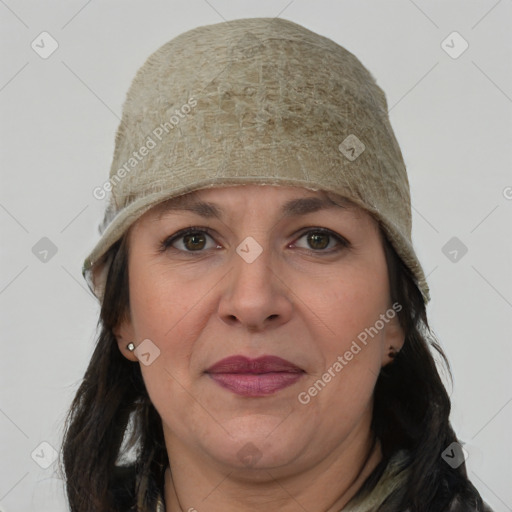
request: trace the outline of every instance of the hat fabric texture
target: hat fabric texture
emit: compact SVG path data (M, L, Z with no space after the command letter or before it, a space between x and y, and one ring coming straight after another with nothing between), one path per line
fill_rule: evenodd
M174 38L151 55L137 73L128 92L116 138L110 176L100 189L111 194L100 229L101 238L84 262L83 274L93 292L101 302L110 261L106 257L108 249L149 209L165 200L203 188L251 184L286 185L333 192L347 198L373 215L379 222L387 238L410 271L426 303L430 298L425 276L411 243L411 208L408 178L402 155L389 121L385 95L369 72L354 55L333 41L292 22L279 18L246 18L196 28Z

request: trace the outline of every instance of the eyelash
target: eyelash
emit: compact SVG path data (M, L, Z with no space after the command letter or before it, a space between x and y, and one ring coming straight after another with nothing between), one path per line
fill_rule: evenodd
M172 249L176 251L183 252L188 254L201 253L205 250L191 251L185 251L181 249L172 248L172 244L178 240L189 234L205 233L206 234L213 239L213 231L206 227L192 226L181 230L161 241L159 247L159 252L165 252ZM334 239L338 242L339 246L328 250L324 249L305 249L317 254L331 254L344 248L348 248L351 244L342 236L330 230L323 228L310 227L301 232L297 240L310 233L320 233L328 236Z

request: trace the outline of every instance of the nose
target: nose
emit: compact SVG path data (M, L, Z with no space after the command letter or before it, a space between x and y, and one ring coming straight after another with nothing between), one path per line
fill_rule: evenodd
M293 306L290 297L291 293L286 284L286 280L275 265L275 259L268 248L264 248L261 254L254 261L248 262L235 251L232 260L232 268L226 277L225 287L219 305L218 313L221 319L230 326L241 326L251 331L261 331L271 328L275 328L289 321L292 314Z

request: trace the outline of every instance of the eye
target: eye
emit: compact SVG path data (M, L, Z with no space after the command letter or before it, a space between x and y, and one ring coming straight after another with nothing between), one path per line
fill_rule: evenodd
M316 252L327 252L329 253L334 252L350 245L348 241L339 235L331 231L324 228L315 228L307 231L297 240L305 239L308 246L303 248L313 250ZM293 242L296 247L298 242Z
M181 230L162 241L160 245L160 250L163 252L172 248L184 252L200 252L207 249L220 248L220 247L213 239L208 228L188 227L188 228Z
M188 227L164 239L160 244L160 251L163 252L172 249L183 252L190 253L194 252L199 253L209 249L222 248L214 240L210 229L202 227ZM331 231L324 228L313 228L303 233L297 240L305 239L307 246L301 246L295 241L292 245L302 248L319 252L331 253L350 246L349 242L341 236Z

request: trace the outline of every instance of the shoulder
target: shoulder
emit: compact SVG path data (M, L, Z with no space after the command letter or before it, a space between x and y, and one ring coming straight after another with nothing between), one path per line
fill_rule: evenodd
M380 478L372 491L373 495L383 486L387 487L382 505L377 511L382 512L395 512L399 510L406 512L411 512L408 506L416 510L418 503L414 506L410 501L418 501L418 494L426 496L425 510L440 512L493 512L491 508L483 501L478 491L468 479L465 474L448 470L442 471L445 467L441 465L441 470L437 475L437 484L429 488L429 494L426 493L427 487L412 487L410 476L412 456L410 452L401 449L391 457L384 470L380 472ZM412 496L412 489L419 489L419 493Z

